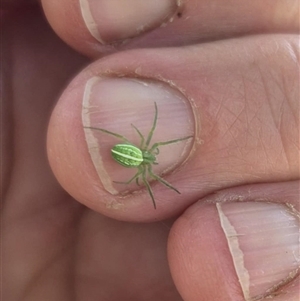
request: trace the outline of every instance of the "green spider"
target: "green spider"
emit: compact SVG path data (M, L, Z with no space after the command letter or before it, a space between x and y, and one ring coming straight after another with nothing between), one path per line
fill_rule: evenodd
M167 187L180 194L178 190L165 180L152 172L152 165L158 164L156 157L159 153L158 147L161 146L175 143L192 138L194 136L188 136L183 138L161 142L155 143L150 147L149 146L157 124L158 111L156 102L154 102L155 108L155 113L152 127L147 137L146 141L139 129L132 124L131 125L135 130L141 139L140 145L138 148L125 137L116 133L101 128L91 127L83 127L89 129L102 131L107 134L111 135L124 141L122 144L117 144L111 149L111 153L114 160L121 165L127 168L137 168L138 170L136 174L132 178L125 182L120 182L114 181L114 183L123 184L129 184L135 180L138 186L139 183L140 176L149 193L155 209L156 209L156 205L151 187L148 181L147 174Z

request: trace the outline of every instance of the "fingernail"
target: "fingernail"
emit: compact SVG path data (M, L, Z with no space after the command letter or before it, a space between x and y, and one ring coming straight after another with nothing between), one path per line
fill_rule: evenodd
M82 14L85 23L90 33L94 37L100 42L104 44L109 43L113 43L134 37L144 32L159 26L168 21L175 13L180 5L181 0L153 0L149 1L141 0L124 0L120 1L110 0L79 0Z
M300 262L299 253L299 214L292 209L285 205L281 204L258 202L245 202L241 203L227 203L217 204L217 206L222 227L226 236L237 274L244 294L245 300L250 301L272 296L273 293L296 277Z
M111 135L98 130L86 128L86 127L101 128L122 135L139 148L141 139L131 124L137 127L145 138L148 134L153 124L155 112L155 102L157 105L158 115L156 127L150 145L157 142L173 140L193 135L195 127L193 113L188 101L179 91L162 82L129 78L109 78L93 77L86 84L83 100L82 117L86 141L91 158L105 190L113 194L135 190L139 188L135 182L129 185L117 184L113 181L125 182L134 176L137 170L136 168L127 168L121 165L112 158L111 151L113 146L124 141ZM156 174L164 174L174 169L186 159L192 146L193 138L173 144L161 146L157 157L158 165L153 165L153 169Z

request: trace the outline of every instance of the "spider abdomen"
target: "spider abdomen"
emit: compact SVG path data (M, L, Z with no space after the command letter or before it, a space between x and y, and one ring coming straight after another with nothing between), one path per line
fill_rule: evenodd
M143 161L143 154L141 150L137 147L136 146L124 143L125 144L116 144L111 150L112 156L114 160L125 167L132 168L139 166Z

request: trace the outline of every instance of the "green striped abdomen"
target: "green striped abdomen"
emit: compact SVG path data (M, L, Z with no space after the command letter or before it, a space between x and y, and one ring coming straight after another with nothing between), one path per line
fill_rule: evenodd
M117 144L112 148L111 153L112 151L112 156L117 162L125 167L130 167L128 168L140 166L139 165L143 162L143 154L141 150L135 146L134 145L126 144Z

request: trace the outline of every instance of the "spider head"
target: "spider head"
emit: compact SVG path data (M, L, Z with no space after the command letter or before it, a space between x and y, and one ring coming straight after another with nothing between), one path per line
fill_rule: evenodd
M157 164L156 160L156 156L153 154L147 151L144 151L143 154L143 163L146 164Z

